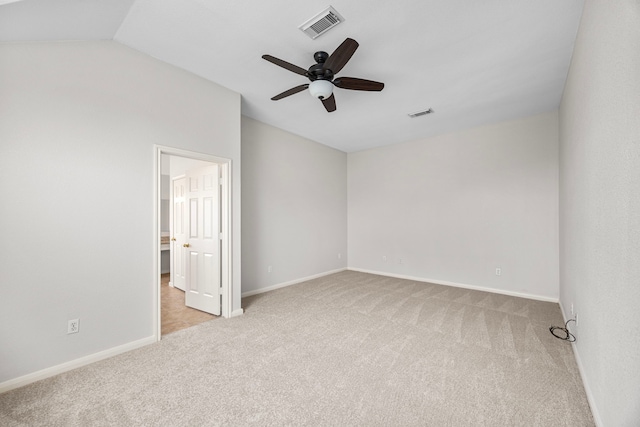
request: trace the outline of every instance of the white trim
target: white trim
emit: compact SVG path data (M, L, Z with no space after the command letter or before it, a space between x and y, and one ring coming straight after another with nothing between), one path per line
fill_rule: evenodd
M232 312L230 317L235 317L243 315L244 311L244 309L242 308L238 308L240 309L237 309Z
M430 283L468 289L500 294L511 296L548 302L558 303L559 302L558 298L555 298L532 294L510 291L473 285L459 283L433 279L389 273L358 268L348 267L348 270L372 274L410 280Z
M222 164L227 163L231 163L231 159L220 157L214 155L196 152L191 151L178 148L171 147L159 145L154 145L155 149L163 154L171 155L209 162Z
M256 295L296 284L328 275L333 274L347 270L347 267L338 269L313 275L298 279L273 285L263 288L242 293L242 298L246 297Z
M154 200L153 222L154 226L153 253L153 300L154 308L151 312L155 313L152 318L153 332L154 341L159 341L161 336L161 324L160 320L161 306L160 300L161 262L160 240L161 232L161 204L162 196L161 192L162 172L161 157L162 151L158 149L154 146L153 182Z
M0 383L0 394L56 375L105 359L157 342L155 335L145 338L79 358L48 368Z
M589 406L591 410L594 421L596 427L603 427L604 425L601 420L595 401L593 394L585 375L584 367L580 358L576 342L571 342L573 352L578 368ZM560 307L563 318L566 323L569 319L566 315L562 302L559 302ZM577 342L577 335L576 340Z
M221 235L222 237L221 266L222 270L221 285L221 316L227 318L234 317L232 301L233 288L232 275L233 268L232 237L232 167L230 159L228 162L220 165L221 169L221 205L220 209L222 225Z
M4 5L17 2L23 0L0 0L0 5Z

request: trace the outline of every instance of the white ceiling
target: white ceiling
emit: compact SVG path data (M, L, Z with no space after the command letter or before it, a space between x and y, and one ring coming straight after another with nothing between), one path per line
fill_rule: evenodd
M244 115L347 152L396 143L548 111L558 107L562 93L584 0L405 0L393 1L365 0L332 0L328 2L301 0L24 0L0 6L0 41L47 40L89 40L112 39L171 64L180 67L242 94L242 111ZM327 113L321 103L305 91L276 102L271 97L287 89L308 82L305 78L260 59L263 54L270 54L304 68L314 64L313 53L322 49L331 53L347 36L357 40L361 46L338 76L356 77L385 82L383 92L364 92L335 89L337 112ZM313 41L297 27L330 4L347 20ZM436 113L412 119L406 114L432 108Z

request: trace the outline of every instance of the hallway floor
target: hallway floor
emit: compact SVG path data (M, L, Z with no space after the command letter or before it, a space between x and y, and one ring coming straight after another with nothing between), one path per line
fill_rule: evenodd
M195 309L190 308L185 305L185 293L178 289L169 286L170 274L166 273L161 275L161 335L165 335L183 329L214 319L218 317Z

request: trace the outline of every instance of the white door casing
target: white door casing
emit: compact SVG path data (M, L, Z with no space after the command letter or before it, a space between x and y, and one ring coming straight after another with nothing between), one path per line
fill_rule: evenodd
M161 202L162 198L161 187L163 164L162 166L162 156L174 156L183 158L203 161L218 164L220 169L221 196L220 201L220 257L221 261L220 270L220 314L224 319L242 314L243 310L239 308L233 309L233 273L232 216L232 161L227 158L171 147L159 145L154 145L154 204L155 208L153 241L154 265L153 281L155 285L154 289L155 313L153 317L153 323L154 335L157 340L161 339L161 266L160 254L161 218L162 213Z
M181 177L176 177L172 179L172 193L171 200L172 206L171 215L171 250L170 279L173 286L184 291L185 287L186 261L186 254L187 248L183 246L186 242L186 227L185 223L186 207L186 188L187 178L183 176Z
M184 219L186 235L183 243L185 258L185 302L187 306L216 315L220 315L221 258L220 243L220 167L217 163L212 165L188 171L186 177L185 210L186 215Z

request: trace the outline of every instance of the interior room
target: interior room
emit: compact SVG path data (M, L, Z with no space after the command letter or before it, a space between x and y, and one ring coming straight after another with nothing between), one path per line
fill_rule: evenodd
M0 425L555 425L636 426L640 417L640 157L640 7L638 0L444 1L373 2L336 0L329 4L307 1L224 2L220 0L0 0L0 230ZM208 189L188 211L185 241L177 233L175 183L183 179L190 193ZM185 314L162 315L162 288L170 289L206 321L189 323ZM550 326L564 328L566 341L551 335Z

